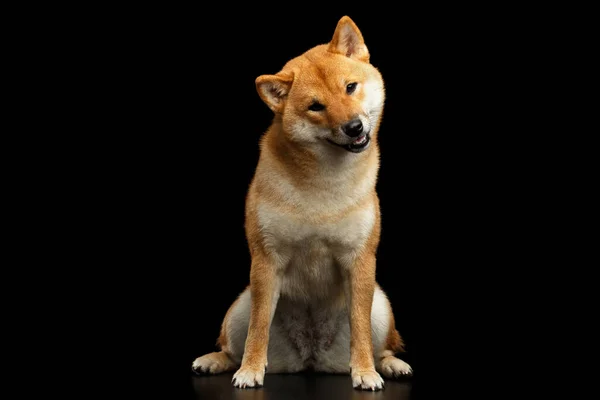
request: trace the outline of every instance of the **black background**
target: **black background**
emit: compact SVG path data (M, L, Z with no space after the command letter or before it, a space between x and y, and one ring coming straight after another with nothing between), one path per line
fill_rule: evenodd
M523 73L520 50L512 46L511 27L499 28L496 11L400 5L394 12L380 7L343 7L335 11L286 9L253 6L246 9L222 4L212 8L146 8L115 12L96 37L106 55L92 61L98 73L92 78L103 100L97 116L97 148L105 149L90 181L95 185L93 217L99 233L95 245L96 276L110 283L97 301L114 303L115 312L108 313L110 334L134 352L134 361L123 361L127 368L143 371L147 382L173 376L187 388L192 360L215 349L221 322L230 304L248 283L250 261L243 229L245 196L258 158L258 140L271 121L272 113L257 95L254 80L259 75L276 73L289 59L331 39L338 20L345 14L352 18L362 32L373 63L382 73L386 86L387 99L379 135L381 166L377 188L382 210L382 235L378 255L377 279L392 303L398 330L405 339L407 352L403 358L415 368L415 384L431 365L423 361L434 352L452 358L453 365L460 363L465 341L478 340L482 327L466 329L462 323L477 305L472 296L489 291L495 268L505 260L509 246L520 245L504 233L517 199L513 191L503 190L520 153L503 153L514 141L514 120L523 113L522 98L510 98L515 76ZM479 277L481 264L486 265L486 277L475 285L470 282ZM97 343L99 353L109 344Z

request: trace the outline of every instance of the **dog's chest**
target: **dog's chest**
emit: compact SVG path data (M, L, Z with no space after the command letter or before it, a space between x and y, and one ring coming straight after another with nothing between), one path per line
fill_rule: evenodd
M307 209L302 212L289 212L267 204L258 205L258 225L268 248L282 257L322 258L329 256L343 256L346 252L360 249L365 243L372 231L375 221L375 210L373 205L369 203L364 206L336 216L324 214L316 215Z
M278 267L284 270L282 286L282 293L288 294L294 297L322 297L332 292L332 287L340 287L341 273L339 266L351 262L354 255L364 246L372 231L375 221L375 206L368 204L337 217L317 216L306 213L291 213L266 204L258 207L258 222L265 243L269 250L275 254L279 263Z

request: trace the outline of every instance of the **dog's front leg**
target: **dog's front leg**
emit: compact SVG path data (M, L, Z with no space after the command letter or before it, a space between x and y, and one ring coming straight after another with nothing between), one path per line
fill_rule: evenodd
M375 371L373 351L371 324L371 313L375 284L375 254L369 253L358 256L347 271L345 283L345 293L347 301L351 335L350 346L350 368L353 387L368 390L378 390L383 388L383 378Z
M265 256L259 255L253 256L250 278L251 306L248 333L241 365L232 380L235 387L241 388L262 386L267 365L267 355L270 327L280 293L280 279L274 263Z

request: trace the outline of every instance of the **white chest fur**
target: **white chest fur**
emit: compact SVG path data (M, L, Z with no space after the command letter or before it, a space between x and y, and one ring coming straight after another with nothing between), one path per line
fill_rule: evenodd
M270 249L283 254L291 248L306 249L309 243L318 242L336 247L344 247L358 249L362 246L373 228L375 220L375 209L371 202L361 208L357 208L342 216L334 218L323 218L311 215L309 209L299 215L283 211L267 204L259 204L258 209L258 222Z
M321 298L332 294L332 287L340 288L341 273L340 266L351 264L355 254L363 248L375 224L375 207L373 203L365 203L364 207L356 208L336 218L322 218L311 216L309 212L299 214L286 212L276 207L266 204L258 205L258 221L266 246L275 257L278 268L283 270L282 294L286 294L293 298Z

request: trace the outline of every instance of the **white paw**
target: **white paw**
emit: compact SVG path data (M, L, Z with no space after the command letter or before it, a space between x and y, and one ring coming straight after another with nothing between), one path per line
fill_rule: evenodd
M197 373L204 373L217 374L223 372L227 369L227 365L219 357L214 354L216 353L211 353L195 359L192 365L192 370Z
M396 378L401 376L412 375L413 372L411 366L407 363L395 357L387 357L382 361L381 368L381 373L388 378Z
M264 379L265 369L255 369L247 367L241 367L234 375L232 381L234 387L243 388L249 388L258 387L263 385Z
M352 379L352 383L354 388L359 388L365 390L371 390L373 391L382 389L384 385L384 382L380 375L374 370L364 370L362 371L352 371L351 375Z

